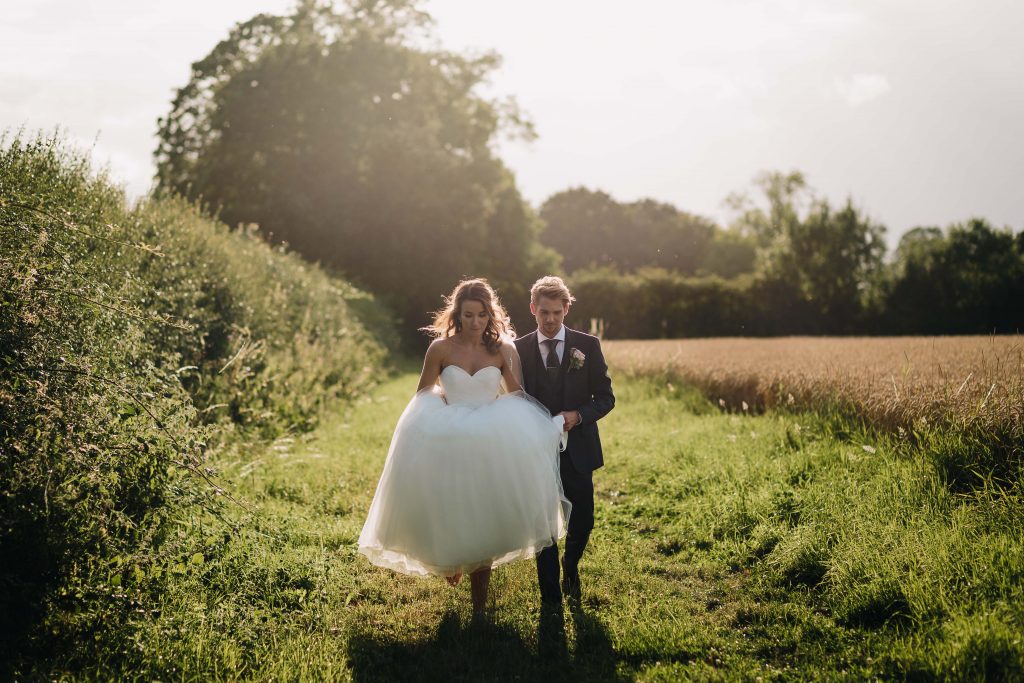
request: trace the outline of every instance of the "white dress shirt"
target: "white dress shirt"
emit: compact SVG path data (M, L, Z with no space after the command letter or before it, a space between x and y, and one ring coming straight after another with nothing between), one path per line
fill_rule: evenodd
M565 327L563 325L554 337L548 338L538 329L537 334L538 344L542 361L546 361L547 353L547 346L543 343L549 339L554 339L558 341L556 345L556 351L560 365L564 357L565 339Z
M546 361L547 348L544 343L547 339L554 339L558 341L556 345L556 351L560 364L564 358L565 340L565 329L564 324L555 336L550 338L546 337L538 328L537 332L537 336L542 362ZM582 424L582 413L577 410L573 412L577 414L576 425Z

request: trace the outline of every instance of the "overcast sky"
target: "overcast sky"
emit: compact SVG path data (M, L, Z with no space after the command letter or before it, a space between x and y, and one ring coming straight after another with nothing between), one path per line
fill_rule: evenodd
M1021 231L1024 216L1024 3L1011 0L638 0L628 3L599 0L433 0L424 6L434 15L440 43L454 51L494 49L505 58L487 92L515 96L537 126L538 141L503 143L500 150L528 200L536 206L552 193L578 184L606 191L621 201L650 197L726 222L731 215L721 202L730 192L746 189L760 169L802 170L815 188L837 203L849 195L876 220L888 226L890 243L914 225L944 225L979 215ZM292 0L179 0L169 3L134 0L0 0L0 128L65 129L69 138L92 151L135 196L150 187L157 118L166 113L175 89L187 82L190 63L204 57L235 23L260 12L286 12Z

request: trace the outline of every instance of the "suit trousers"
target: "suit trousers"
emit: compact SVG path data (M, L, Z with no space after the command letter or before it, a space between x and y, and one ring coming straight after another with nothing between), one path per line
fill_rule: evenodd
M560 474L565 495L572 505L565 542L564 563L564 574L571 579L577 577L578 563L584 552L594 525L594 496L593 475L591 471L581 472L574 467L569 457L563 452L560 456ZM539 553L536 558L538 577L542 601L561 601L560 572L557 541Z

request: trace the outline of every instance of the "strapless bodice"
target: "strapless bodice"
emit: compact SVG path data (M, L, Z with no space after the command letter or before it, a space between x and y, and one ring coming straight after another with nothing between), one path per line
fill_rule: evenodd
M472 375L457 365L448 365L442 371L440 375L441 384L448 404L480 405L492 402L497 397L501 376L501 369L495 366L485 366Z

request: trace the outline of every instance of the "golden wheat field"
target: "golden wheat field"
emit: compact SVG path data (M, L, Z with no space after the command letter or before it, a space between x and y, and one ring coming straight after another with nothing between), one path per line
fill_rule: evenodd
M1024 336L914 337L855 337L722 338L681 340L604 341L608 363L614 371L694 384L725 409L757 411L782 405L798 409L850 407L879 426L897 428L929 423L1020 430L1024 408Z

